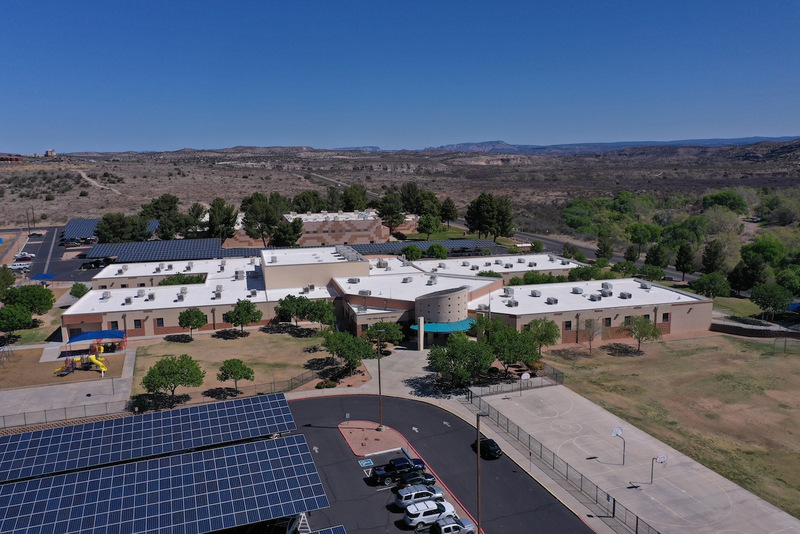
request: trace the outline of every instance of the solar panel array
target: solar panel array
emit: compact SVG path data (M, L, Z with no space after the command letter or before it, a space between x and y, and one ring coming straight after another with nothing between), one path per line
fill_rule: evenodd
M87 255L87 258L96 258L115 257L117 262L134 263L134 262L211 259L225 257L228 253L221 248L221 240L217 238L173 240L165 241L151 241L128 243L96 244Z
M296 435L211 449L0 485L0 528L2 533L89 533L93 534L178 532L196 534L236 527L327 507L329 504L304 436Z
M75 239L88 238L93 236L99 219L93 218L95 219L72 219L65 225L63 238L67 239Z
M353 249L362 254L401 254L402 248L411 244L415 245L423 251L427 250L431 244L437 243L443 245L448 251L449 255L455 255L480 254L485 248L493 252L491 253L506 253L506 248L488 239L459 239L457 240L431 241L401 241L382 243L358 244L348 245Z
M127 461L248 439L295 430L296 426L284 394L269 394L146 414L5 436L0 436L0 483L8 481Z
M310 534L346 534L345 527L340 525L338 526L331 527L311 532Z

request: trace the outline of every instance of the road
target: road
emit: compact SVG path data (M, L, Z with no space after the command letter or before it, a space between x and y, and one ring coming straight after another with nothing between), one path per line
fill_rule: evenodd
M367 485L363 470L336 426L348 418L355 420L377 420L377 396L355 395L295 400L288 402L300 432L304 434L314 454L315 464L322 477L332 508L313 512L310 522L314 530L343 523L349 534L372 534L407 531L402 528L402 517L390 504L395 496L386 488ZM475 428L450 413L428 404L412 400L383 397L383 420L386 425L402 433L440 481L473 516L477 516L476 456L470 445L475 439ZM482 528L487 534L534 531L563 533L591 533L591 529L510 459L503 457L497 460L481 460Z

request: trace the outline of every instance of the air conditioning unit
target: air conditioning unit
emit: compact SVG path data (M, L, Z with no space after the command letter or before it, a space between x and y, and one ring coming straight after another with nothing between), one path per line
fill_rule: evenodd
M251 257L249 260L249 264L252 265L254 265L256 263L256 259L255 257Z
M470 270L474 271L478 271L480 268L480 266L476 265L472 265L470 268Z
M549 255L548 257L550 262L555 262L556 260L556 256L552 255Z
M548 297L546 301L546 303L551 305L558 304L558 298L552 297Z
M158 266L157 266L154 271L156 273L160 273L162 268Z
M487 261L487 262L484 263L484 266L489 267L493 264L492 263Z
M242 270L239 270L235 271L235 280L243 280L245 272Z
M487 304L478 304L477 309L479 311L488 311L490 308L491 307Z
M628 292L622 292L619 294L619 298L624 299L630 299L632 298L632 294Z
M137 297L141 297L140 298L145 296L145 291L144 289L141 289L137 290Z
M519 306L519 302L517 300L513 299L508 299L507 304L508 307L517 307Z
M573 287L572 289L572 293L575 294L581 294L583 293L583 289L579 287Z
M310 291L314 291L315 289L315 285L313 284L309 284L308 287Z
M525 263L525 259L523 258L518 258L517 261L517 263Z
M438 281L435 277L428 278L427 285L435 285L439 282Z
M372 293L371 290L363 289L365 290L359 290L358 294L360 295L358 296L371 296Z
M530 295L533 297L541 297L541 291L539 290L531 290L531 291Z
M152 292L148 294L148 300L152 301L155 300L155 294L156 293Z
M503 287L503 292L504 296L509 297L513 297L515 293L514 288L510 287Z
M250 292L250 296L253 297L257 296L257 290L255 289L251 289Z
M602 298L602 296L597 294L591 294L588 298L592 301L600 301Z
M217 292L221 292L223 290L223 286L221 285L216 285L215 291Z
M132 304L132 297L125 297L125 304L128 305Z
M124 272L124 270L122 269L118 269L117 274L118 275L122 275Z
M569 263L569 261L567 260L561 260L561 265L568 265Z
M438 272L438 268L436 267L432 268L431 267L431 272L434 273Z
M377 267L380 268L384 268L388 267L388 261L385 259L379 259L377 263Z
M643 290L644 289L648 290L652 288L652 283L648 281L642 281L640 282L640 286Z
M123 271L127 271L129 267L128 265L123 265L122 268Z
M106 300L110 299L111 293L110 291L104 291L102 294L102 299Z
M220 291L216 291L214 295L214 298L217 299L221 299L222 292Z
M609 290L613 289L613 284L609 282L602 282L601 286L603 289L607 289Z
M504 268L509 269L513 268L513 264L511 263L505 263L504 266Z
M277 256L272 255L271 258L270 263L274 263L273 264L278 262Z
M163 263L159 263L158 267L160 270L164 270L165 266L165 264Z
M173 270L173 264L167 264L166 270L171 271L169 270Z
M468 261L462 261L462 266L470 266L470 262Z
M408 276L410 277L405 277L402 279L402 283L409 283L413 282L413 277L412 277Z
M186 287L181 287L180 290L180 294L182 294L184 295L188 293L188 288Z
M193 267L193 262L188 262L186 266L185 271L191 271Z
M537 262L531 261L529 262L528 263L528 267L535 267L537 266Z
M438 265L438 267L442 269L446 269L446 263L442 262L441 261Z
M348 278L348 283L352 284L356 284L360 283L360 278L354 277L350 277L352 278Z
M180 293L178 293L177 296L177 300L178 302L182 302L184 301L185 295Z
M503 260L501 259L497 259L493 262L498 265L502 265L503 264Z
M601 289L600 292L601 296L605 297L609 297L613 296L613 291L612 291L608 289Z
M224 267L227 263L225 259L221 259L223 260L220 260L220 265Z

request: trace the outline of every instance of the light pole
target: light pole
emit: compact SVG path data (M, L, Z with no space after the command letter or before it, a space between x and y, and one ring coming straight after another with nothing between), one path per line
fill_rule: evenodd
M623 442L622 465L626 464L625 463L625 456L626 444L625 440L622 436L623 431L622 428L618 427L612 431L612 437L619 437Z
M382 393L381 370L381 347L380 334L386 331L382 329L377 331L377 348L378 370L379 401L379 425L377 428L378 431L382 431L386 429L383 424L382 413L383 413L382 406Z
M481 534L481 464L480 441L480 418L483 416L487 416L490 414L479 412L476 415L476 446L477 468L477 525L476 534Z

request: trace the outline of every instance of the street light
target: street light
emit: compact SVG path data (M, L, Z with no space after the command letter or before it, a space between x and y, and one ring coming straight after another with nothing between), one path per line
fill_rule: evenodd
M623 442L622 465L626 464L625 463L625 456L626 444L625 440L622 436L623 431L622 428L618 427L612 431L612 437L619 437Z
M379 402L379 425L377 428L378 431L382 431L386 429L383 424L382 412L383 414L382 405L382 394L381 371L381 347L380 334L386 331L383 329L377 331L377 347L378 369Z
M487 416L490 414L479 412L476 415L476 446L477 468L477 526L476 533L481 534L481 464L480 441L480 418L483 416Z

